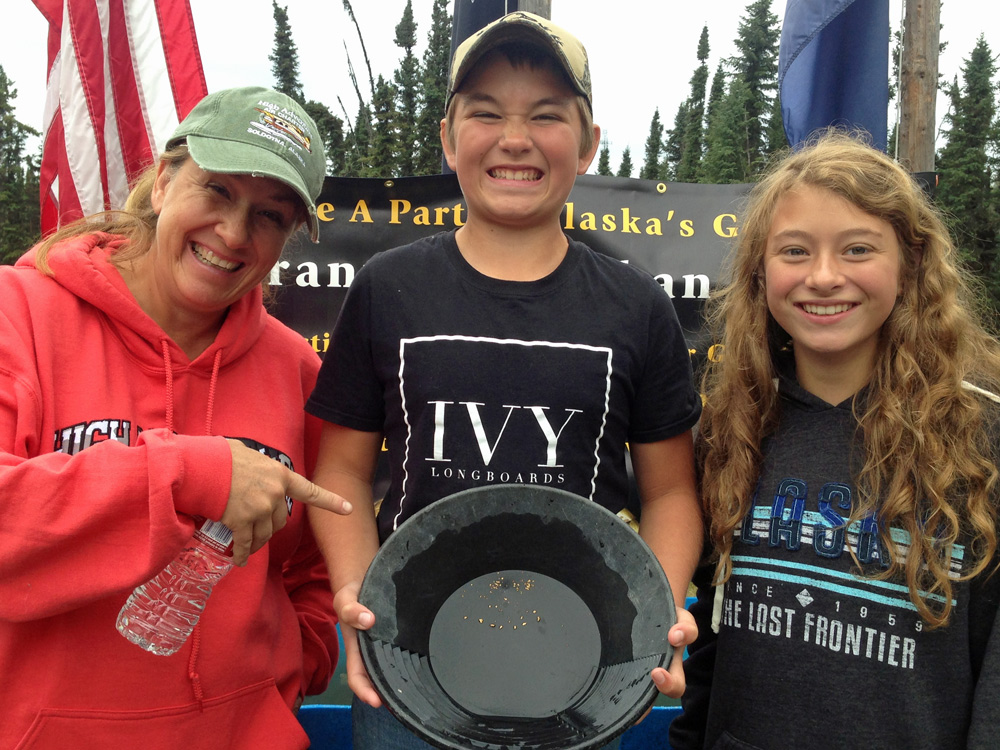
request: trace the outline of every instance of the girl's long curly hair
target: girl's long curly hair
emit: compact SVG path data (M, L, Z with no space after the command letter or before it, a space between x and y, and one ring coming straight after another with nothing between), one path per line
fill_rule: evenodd
M797 151L782 155L750 193L735 252L729 261L730 281L709 302L708 324L716 342L723 343L723 355L708 364L702 381L706 402L699 430L697 449L701 496L717 561L717 583L731 576L733 535L750 509L763 457L762 445L779 421L776 356L790 341L768 311L765 294L764 253L775 206L786 192L804 184L829 190L893 227L901 249L900 296L880 332L879 350L864 403L855 402L861 468L855 478L862 500L852 511L851 521L876 512L883 549L896 550L889 531L894 527L908 531L912 543L906 556L891 554L891 565L878 577L904 579L921 617L933 628L949 621L954 578L948 574L952 547L960 541L967 545L966 564L958 580L973 578L990 566L997 547L995 489L999 478L989 438L986 400L968 385L1000 394L1000 347L981 322L969 281L957 265L956 251L944 223L920 187L904 169L855 135L830 129Z

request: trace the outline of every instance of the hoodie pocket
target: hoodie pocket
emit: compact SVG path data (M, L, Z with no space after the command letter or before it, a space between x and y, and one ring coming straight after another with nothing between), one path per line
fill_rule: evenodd
M133 711L64 709L51 708L40 711L16 750L51 750L55 748L73 748L77 750L136 747L146 750L219 750L224 747L233 750L304 750L309 747L309 739L291 710L285 703L272 679L202 702L153 710Z

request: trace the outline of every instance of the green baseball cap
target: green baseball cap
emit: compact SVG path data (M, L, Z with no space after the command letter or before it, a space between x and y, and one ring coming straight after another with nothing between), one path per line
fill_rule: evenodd
M489 24L467 38L455 50L450 70L448 94L446 108L468 74L487 52L506 42L523 42L532 43L549 52L565 73L573 88L584 97L592 112L592 86L587 53L581 41L569 32L538 15L523 11L516 11L505 15Z
M203 170L227 174L244 174L274 178L288 185L300 196L307 210L307 221L312 241L318 243L319 227L315 202L322 190L326 171L324 147L315 123L298 102L279 92L263 87L240 87L213 92L201 100L184 119L167 142L168 149L185 140L191 156Z

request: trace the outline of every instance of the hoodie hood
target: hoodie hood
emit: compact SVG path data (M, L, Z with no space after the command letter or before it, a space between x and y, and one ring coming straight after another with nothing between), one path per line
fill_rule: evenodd
M215 341L193 361L189 362L187 355L140 307L119 272L110 261L111 256L128 242L122 237L103 233L93 233L69 239L53 248L47 258L54 280L75 296L102 311L118 336L132 355L147 365L162 367L166 361L179 365L187 362L195 370L223 367L236 360L255 344L265 327L267 315L262 303L262 291L258 286L231 306ZM15 265L35 267L35 251L33 248L20 258Z
M794 408L811 413L821 413L833 410L839 410L851 415L856 398L863 404L868 390L867 386L856 394L835 405L830 404L821 398L807 391L798 383L795 372L794 356L791 352L783 353L776 359L777 379L776 386L782 399L790 403Z

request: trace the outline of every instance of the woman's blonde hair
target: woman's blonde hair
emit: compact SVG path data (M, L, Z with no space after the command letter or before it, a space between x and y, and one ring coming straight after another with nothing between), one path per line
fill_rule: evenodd
M944 625L950 616L954 578L948 574L952 546L961 542L969 546L961 581L976 576L989 566L997 547L995 493L998 476L982 396L970 392L964 382L1000 394L1000 347L980 322L969 281L957 265L956 251L941 217L912 177L891 159L852 134L830 130L795 152L783 154L751 191L730 268L730 282L709 301L708 328L723 347L721 359L708 363L703 380L706 403L699 431L697 450L702 501L717 562L717 581L731 576L733 535L751 509L767 436L774 432L779 419L775 358L790 340L767 310L763 266L765 246L777 202L789 191L802 184L829 190L893 227L901 250L900 291L895 307L881 329L879 350L865 400L855 402L861 468L855 478L862 500L852 511L851 521L876 513L883 549L895 550L890 528L904 529L912 538L907 556L891 554L890 567L878 576L906 580L912 602L930 626Z
M152 206L152 193L159 167L158 163L150 166L141 174L132 187L123 209L104 212L73 221L45 238L35 249L35 265L41 273L51 274L47 259L52 248L67 239L97 232L104 232L124 237L127 241L111 258L111 262L120 268L125 264L147 253L152 245L156 230L157 216ZM181 143L163 153L160 158L166 169L175 173L189 157L187 144Z

